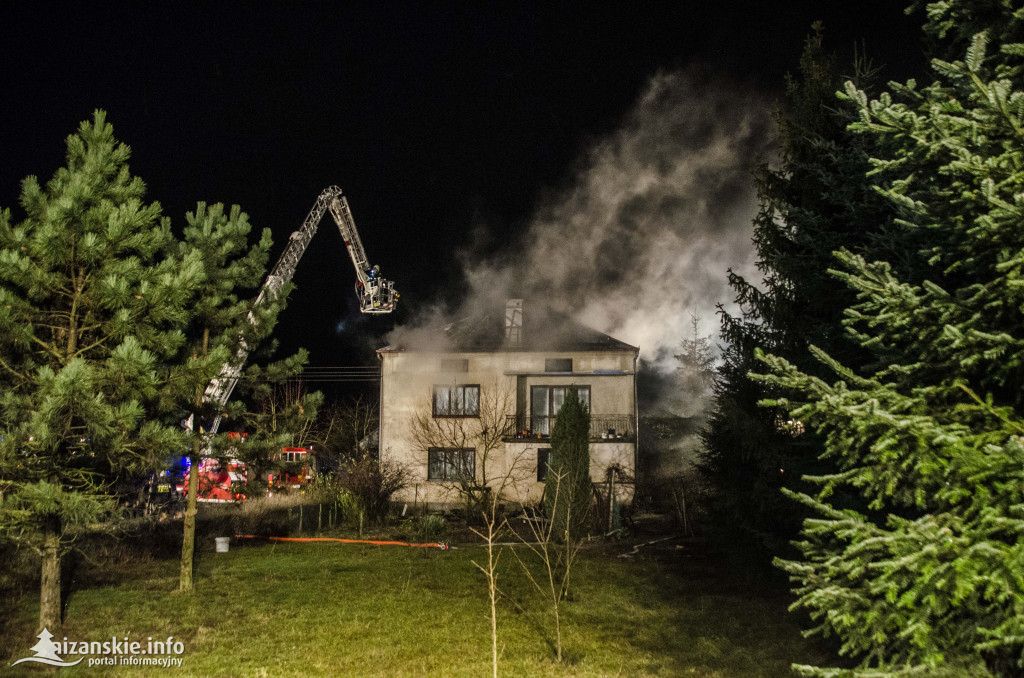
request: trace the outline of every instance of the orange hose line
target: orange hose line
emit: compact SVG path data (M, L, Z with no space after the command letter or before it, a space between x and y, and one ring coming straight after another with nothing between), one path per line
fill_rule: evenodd
M402 546L418 548L437 548L445 551L449 548L447 543L442 542L436 543L412 543L397 541L360 540L352 539L318 537L308 538L299 538L250 535L244 535L236 534L233 538L240 539L264 539L276 541L295 542L337 542L351 544L366 544L382 546Z

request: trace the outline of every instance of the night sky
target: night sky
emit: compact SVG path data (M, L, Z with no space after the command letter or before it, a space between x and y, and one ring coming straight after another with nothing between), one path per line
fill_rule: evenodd
M727 82L764 93L766 101L777 100L814 20L824 20L828 46L847 58L859 41L876 64L887 64L886 77L898 79L921 72L919 16L905 17L900 2L880 1L572 3L188 3L82 3L78 6L9 0L0 4L0 152L0 206L16 208L20 180L31 173L47 180L63 162L64 138L97 108L105 109L119 139L133 147L132 167L177 226L197 201L239 203L257 228L271 227L279 248L304 217L323 188L336 183L346 191L368 255L403 294L395 317L360 317L352 290L353 269L329 216L298 267L296 291L277 331L284 348L310 347L312 366L374 364L372 350L394 323L404 323L435 299L459 295L461 267L456 251L470 240L485 254L515 251L540 203L561 191L590 147L615 130L654 74L689 69L711 84Z

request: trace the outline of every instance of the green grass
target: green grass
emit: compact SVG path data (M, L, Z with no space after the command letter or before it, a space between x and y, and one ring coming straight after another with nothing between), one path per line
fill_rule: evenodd
M174 637L184 643L182 668L111 668L79 666L57 670L59 676L482 676L490 674L490 639L485 582L470 560L485 558L483 546L461 545L451 551L314 543L232 544L229 554L201 553L195 596L176 594L178 563L173 559L140 561L91 573L92 584L71 594L62 635L75 640L100 640L129 635L134 639ZM502 555L500 584L509 596L499 607L500 669L507 676L700 676L722 678L789 676L791 662L828 662L821 649L803 638L785 610L785 599L731 579L695 544L676 545L669 542L645 548L633 560L615 557L629 548L609 545L585 549L577 566L573 599L563 604L563 640L566 662L554 662L552 617L507 552ZM10 662L31 654L38 608L35 591L27 591L8 603L8 615L0 627L0 673L20 671ZM32 666L18 675L52 675L52 669Z

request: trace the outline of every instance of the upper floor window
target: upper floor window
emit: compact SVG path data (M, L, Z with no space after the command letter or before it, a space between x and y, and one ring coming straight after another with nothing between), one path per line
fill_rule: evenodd
M532 432L549 435L555 418L561 408L570 387L566 386L531 386L531 410ZM576 385L579 400L586 410L590 411L591 390L589 385Z
M573 362L572 358L555 358L553 359L545 359L545 372L573 372Z
M479 385L434 385L433 390L433 417L479 417L479 411L480 389Z

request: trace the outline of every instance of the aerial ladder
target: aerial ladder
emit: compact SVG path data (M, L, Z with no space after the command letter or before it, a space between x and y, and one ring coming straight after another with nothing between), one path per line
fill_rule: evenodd
M248 321L254 328L257 324L255 312L265 303L276 298L284 286L290 282L309 243L317 231L325 212L330 211L345 244L356 271L357 279L355 286L361 312L368 314L384 314L394 311L399 294L394 290L393 282L379 276L379 266L370 266L346 198L338 186L331 186L322 192L299 229L292 233L288 243L271 272L267 277L248 316ZM215 406L217 413L205 433L214 434L218 430L224 408L239 379L250 351L248 343L242 339L234 357L223 365L218 376L213 379L204 391L203 403ZM186 429L193 430L193 416L185 421ZM209 455L209 441L203 449L203 456Z

